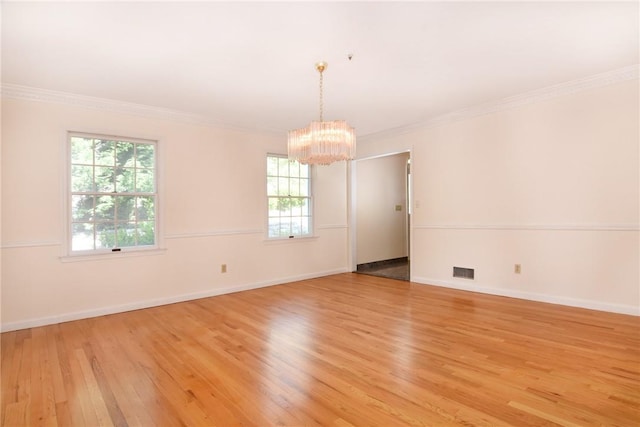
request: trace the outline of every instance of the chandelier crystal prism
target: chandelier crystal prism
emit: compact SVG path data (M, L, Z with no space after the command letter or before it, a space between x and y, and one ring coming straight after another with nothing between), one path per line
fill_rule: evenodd
M288 158L304 164L311 164L328 165L334 162L354 159L356 140L354 129L343 120L323 121L323 73L327 66L325 62L316 63L316 68L320 75L320 121L312 121L307 127L288 131Z

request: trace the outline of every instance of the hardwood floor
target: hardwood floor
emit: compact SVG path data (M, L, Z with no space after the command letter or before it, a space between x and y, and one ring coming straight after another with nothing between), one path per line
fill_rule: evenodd
M2 425L116 426L231 425L262 426L428 426L451 425L479 426L578 425L634 426L640 423L640 318L445 289L376 277L349 273L166 306L2 334Z

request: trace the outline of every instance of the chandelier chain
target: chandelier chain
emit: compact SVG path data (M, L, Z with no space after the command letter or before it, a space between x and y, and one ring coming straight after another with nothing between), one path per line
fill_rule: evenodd
M319 89L320 94L319 101L320 118L320 122L323 122L323 74L322 70L320 70Z

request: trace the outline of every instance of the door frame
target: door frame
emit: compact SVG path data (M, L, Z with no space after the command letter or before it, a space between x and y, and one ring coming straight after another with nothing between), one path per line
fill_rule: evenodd
M349 253L349 263L350 271L355 272L357 269L357 212L356 208L357 196L357 166L359 161L369 160L403 154L408 154L408 161L411 165L411 170L405 170L407 182L406 195L407 201L405 210L407 231L407 253L408 259L411 259L413 239L412 215L413 211L413 174L414 162L412 162L413 153L411 149L397 151L355 159L349 163L348 172L348 194L349 202L348 206L349 226L349 244L350 248ZM411 263L409 263L410 268L409 277L411 281Z

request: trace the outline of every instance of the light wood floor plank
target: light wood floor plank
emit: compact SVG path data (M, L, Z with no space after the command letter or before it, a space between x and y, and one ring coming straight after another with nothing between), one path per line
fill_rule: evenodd
M640 318L446 289L358 274L343 274L148 309L2 334L1 426L71 425L158 426L425 426L539 426L640 425Z

